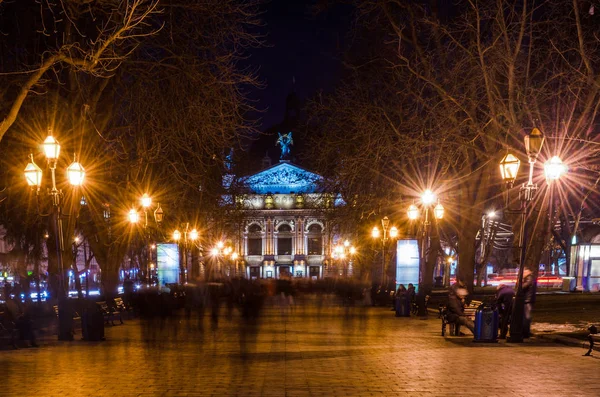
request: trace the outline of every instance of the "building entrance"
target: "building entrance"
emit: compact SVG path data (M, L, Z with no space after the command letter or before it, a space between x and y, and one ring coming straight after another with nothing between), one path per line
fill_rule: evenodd
M309 269L309 273L310 279L318 279L319 277L319 266L310 266Z
M290 270L290 266L279 266L279 278L292 277L291 271Z

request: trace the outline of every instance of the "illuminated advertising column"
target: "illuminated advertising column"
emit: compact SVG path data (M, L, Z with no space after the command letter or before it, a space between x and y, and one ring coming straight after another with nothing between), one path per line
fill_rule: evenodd
M167 284L175 284L179 283L180 268L179 257L179 248L177 244L161 243L156 244L157 250L157 272L159 284L160 287L165 286Z
M419 254L419 247L418 240L415 239L397 240L397 250L396 257L397 261L396 266L396 290L399 284L403 284L406 288L410 282L412 283L417 291L420 277Z

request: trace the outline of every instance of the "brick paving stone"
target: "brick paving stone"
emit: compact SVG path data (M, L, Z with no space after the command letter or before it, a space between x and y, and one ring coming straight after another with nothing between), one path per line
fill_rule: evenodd
M432 316L426 321L413 318L395 318L390 311L380 308L346 308L299 306L293 314L282 314L277 307L267 307L256 325L247 325L237 315L230 319L220 318L217 326L211 324L209 316L201 319L180 317L164 320L128 320L125 325L106 328L106 342L48 342L40 348L0 352L0 365L4 368L0 396L221 396L230 395L253 396L393 396L410 394L420 396L600 396L600 381L597 376L600 360L581 356L584 350L534 339L521 345L499 344L475 344L468 338L441 338L439 320Z

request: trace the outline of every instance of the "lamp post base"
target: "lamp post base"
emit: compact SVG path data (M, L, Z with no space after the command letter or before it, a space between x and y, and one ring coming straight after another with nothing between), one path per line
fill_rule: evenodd
M524 308L525 300L523 294L518 294L515 298L513 304L513 310L511 316L510 331L510 335L507 339L507 342L512 343L522 343L524 338L523 339Z

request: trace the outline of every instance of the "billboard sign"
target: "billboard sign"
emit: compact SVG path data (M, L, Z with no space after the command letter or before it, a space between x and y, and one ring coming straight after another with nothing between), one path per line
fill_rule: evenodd
M179 251L177 244L164 243L156 244L157 250L157 271L159 286L164 286L167 284L178 283L180 274Z
M400 283L406 287L411 282L417 290L420 278L419 257L419 245L417 239L406 239L397 241L396 264L396 289Z

